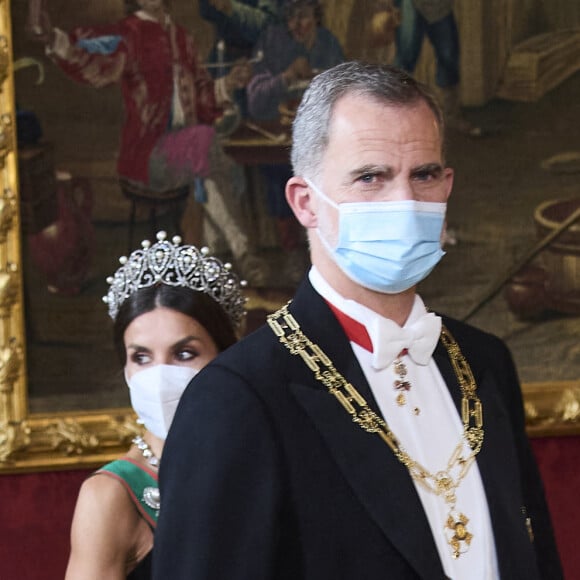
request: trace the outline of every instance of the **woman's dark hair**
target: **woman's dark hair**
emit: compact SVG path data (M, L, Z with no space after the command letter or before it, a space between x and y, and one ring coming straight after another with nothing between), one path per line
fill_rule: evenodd
M166 307L186 315L195 320L204 327L216 344L217 349L221 352L236 342L237 338L232 322L219 304L207 294L184 287L176 287L165 284L159 284L154 286L140 289L129 296L121 305L114 323L113 331L114 345L122 365L126 365L126 352L124 342L124 333L132 321L142 314L152 311L158 307Z

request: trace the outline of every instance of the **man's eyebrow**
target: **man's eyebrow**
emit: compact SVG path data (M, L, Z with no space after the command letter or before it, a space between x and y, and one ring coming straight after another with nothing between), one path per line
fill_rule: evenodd
M426 163L413 168L412 167L411 174L414 175L419 174L430 173L436 175L440 175L443 171L443 165L440 163Z
M378 174L387 176L392 174L393 170L392 166L388 165L384 165L368 164L354 169L349 172L349 176L354 179L366 174Z

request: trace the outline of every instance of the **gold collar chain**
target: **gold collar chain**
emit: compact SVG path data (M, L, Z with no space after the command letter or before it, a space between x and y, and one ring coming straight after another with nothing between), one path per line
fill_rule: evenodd
M355 387L342 376L319 346L313 343L305 336L296 320L288 311L288 304L269 316L267 322L274 333L291 354L300 356L314 375L342 405L356 423L365 431L378 434L391 449L400 462L407 468L412 478L425 489L443 499L448 507L448 517L443 531L452 550L452 558L457 558L469 549L473 536L467 529L468 517L455 511L456 491L469 470L482 446L484 437L482 405L476 393L477 386L470 367L450 332L443 325L440 338L447 351L462 392L461 413L463 425L463 435L450 457L445 469L432 474L405 451L388 425L368 404ZM469 445L470 451L467 457L463 457L464 442Z

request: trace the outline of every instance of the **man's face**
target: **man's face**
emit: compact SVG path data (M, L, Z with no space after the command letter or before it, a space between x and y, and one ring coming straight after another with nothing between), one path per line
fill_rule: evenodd
M311 47L314 41L316 33L317 25L315 14L314 7L310 6L303 6L295 9L289 17L287 22L289 30L294 40L308 47Z
M329 129L329 142L321 163L321 170L316 180L318 186L326 195L337 203L411 200L437 202L446 202L451 190L454 172L443 165L441 136L433 114L425 102L408 107L393 107L362 96L349 95L336 102ZM332 245L336 240L339 212L312 192L312 200L317 219L317 225Z

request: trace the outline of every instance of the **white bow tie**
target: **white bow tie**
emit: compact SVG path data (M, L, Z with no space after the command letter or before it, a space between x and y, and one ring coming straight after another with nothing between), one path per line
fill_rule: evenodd
M373 343L373 352L372 367L377 370L383 369L390 365L405 348L414 362L421 365L427 365L430 359L439 339L442 325L441 318L432 313L427 313L411 324L402 328L391 320L377 317L373 323L372 335Z

